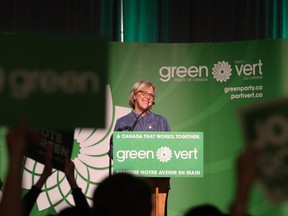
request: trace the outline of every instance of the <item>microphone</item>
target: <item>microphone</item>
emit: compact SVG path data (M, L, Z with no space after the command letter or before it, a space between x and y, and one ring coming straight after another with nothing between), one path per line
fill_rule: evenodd
M120 128L116 131L130 131L131 129L131 127L129 126L125 126L122 128Z
M153 103L149 106L143 111L139 114L132 126L129 131L134 131L134 129L136 125L137 124L140 117L146 112L154 105L155 105L155 102L151 102Z

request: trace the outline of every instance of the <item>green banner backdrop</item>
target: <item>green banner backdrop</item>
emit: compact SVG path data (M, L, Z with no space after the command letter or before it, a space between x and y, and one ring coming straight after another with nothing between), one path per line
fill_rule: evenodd
M189 207L205 203L212 203L227 213L234 196L235 182L234 162L237 156L245 147L241 129L237 114L238 109L245 106L283 95L287 92L287 72L288 66L285 59L288 53L288 40L258 40L252 41L214 43L170 44L136 43L125 43L113 42L109 44L109 82L107 86L106 123L106 129L80 128L75 128L74 143L72 158L76 167L76 179L91 205L93 192L99 182L108 175L109 159L107 153L109 149L109 141L116 119L130 111L128 100L130 89L135 82L141 79L153 81L156 86L156 103L152 111L166 117L173 131L195 132L200 131L205 134L203 147L204 153L204 173L203 178L172 178L168 202L168 216L181 216ZM73 205L71 191L63 173L56 170L45 185L44 192L40 195L31 215L44 215L48 213L58 212L67 205ZM252 191L248 208L249 213L253 215L285 215L286 209L284 205L271 206L259 186L255 186ZM24 170L24 177L23 189L28 190L37 179L37 174L41 173L42 166L30 159L26 159ZM0 169L1 179L5 178L6 164L5 143L1 140L1 162Z

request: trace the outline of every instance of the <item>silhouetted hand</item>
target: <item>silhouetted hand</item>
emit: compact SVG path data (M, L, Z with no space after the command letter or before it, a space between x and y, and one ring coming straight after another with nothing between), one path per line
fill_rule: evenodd
M78 188L78 186L75 179L75 166L73 162L74 161L72 161L66 157L65 160L65 169L64 171L69 184L72 190L76 188Z
M257 148L252 147L240 155L237 161L237 179L239 186L241 190L249 190L252 185L255 181L257 176L257 163L259 156L259 152Z
M47 145L45 155L45 166L43 171L39 179L35 185L36 186L40 189L42 188L44 184L47 180L48 178L52 173L53 166L52 161L53 152L52 149L52 145Z
M2 188L3 184L2 180L0 178L0 190Z
M40 134L37 132L29 130L26 121L21 121L16 127L10 128L6 135L6 140L8 152L9 160L8 168L7 170L8 172L6 177L5 184L3 192L3 196L0 205L0 215L11 216L18 216L23 215L23 212L21 196L21 190L22 176L21 167L23 159L24 153L27 147L31 143L37 143L40 139Z
M19 159L22 160L22 158L27 146L28 146L28 130L26 122L22 121L23 122L20 122L18 126L10 129L7 133L6 136L7 147L9 156L10 162L19 162Z
M241 154L239 156L237 160L236 167L237 173L236 192L236 196L231 208L231 216L242 216L246 214L246 210L247 204L249 197L249 195L251 188L257 177L257 164L259 156L259 150L254 146L252 146L252 147Z

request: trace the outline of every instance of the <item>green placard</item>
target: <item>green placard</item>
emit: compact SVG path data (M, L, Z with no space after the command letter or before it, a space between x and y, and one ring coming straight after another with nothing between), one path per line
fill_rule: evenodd
M288 197L288 175L287 173L288 163L287 159L288 155L288 97L282 97L271 100L241 109L240 114L241 119L246 142L248 146L255 145L261 151L258 162L259 180L269 200L274 203L278 203L286 201Z
M0 124L9 126L13 125L22 118L27 119L29 126L37 128L51 128L60 129L78 127L105 127L105 93L107 81L107 43L104 39L92 37L50 36L3 34L5 35L0 35L0 99L1 109Z
M203 177L203 132L115 132L113 135L113 172L118 173L122 172L129 173L139 176L154 177Z
M59 131L51 130L42 130L40 131L41 135L41 139L40 143L36 146L32 145L30 145L26 152L25 156L26 156L35 160L45 165L45 156L48 145L51 145L52 153L52 162L53 168L55 168L64 172L65 170L65 164L66 156L69 160L71 158L74 136L74 130Z

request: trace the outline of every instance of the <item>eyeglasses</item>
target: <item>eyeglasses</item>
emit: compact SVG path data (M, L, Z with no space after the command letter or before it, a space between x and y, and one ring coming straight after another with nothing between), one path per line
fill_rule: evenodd
M146 91L138 91L141 92L144 97L150 98L154 99L155 97L153 94L149 93Z

